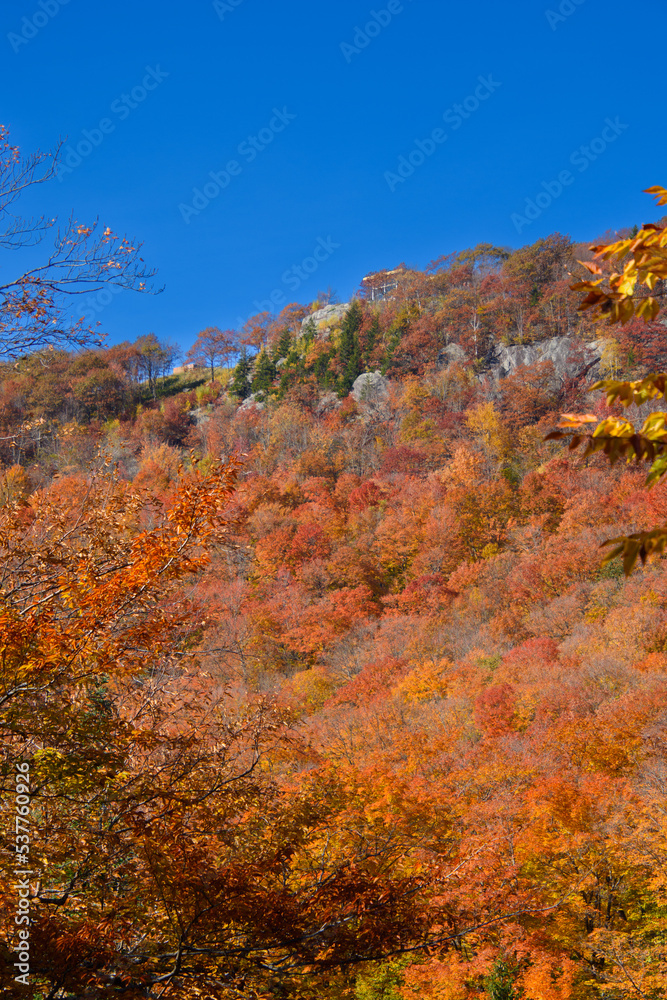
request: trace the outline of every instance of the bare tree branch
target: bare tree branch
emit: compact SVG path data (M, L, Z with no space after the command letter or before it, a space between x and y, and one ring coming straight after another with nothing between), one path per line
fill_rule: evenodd
M148 293L156 293L163 290L152 285L156 271L147 267L141 255L141 245L102 227L97 219L89 226L71 217L61 226L54 217L25 218L14 210L15 204L28 189L52 179L55 174L62 149L61 140L52 151L33 153L22 157L18 148L10 145L7 128L0 126L0 249L15 250L40 244L49 232L53 231L53 245L43 262L0 281L0 359L10 360L37 350L91 346L101 343L100 335L72 312L72 296L95 292L108 285Z

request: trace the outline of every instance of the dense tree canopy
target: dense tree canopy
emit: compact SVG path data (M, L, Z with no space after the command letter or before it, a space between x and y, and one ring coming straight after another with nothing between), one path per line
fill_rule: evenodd
M658 1000L667 989L664 797L667 768L667 574L658 549L626 579L617 560L601 565L600 544L649 532L667 519L667 487L658 464L650 491L637 464L607 461L638 452L659 461L663 428L655 417L641 435L593 435L586 462L551 438L563 411L576 415L588 401L596 423L622 419L618 400L650 404L664 388L656 361L667 356L665 330L656 314L643 335L636 315L610 338L570 284L597 262L608 279L613 265L557 234L515 251L483 244L437 260L427 271L391 267L395 288L361 295L323 324L307 305L251 320L237 368L170 375L151 365L168 346L152 335L107 349L30 351L0 369L0 774L4 804L26 794L29 817L30 987L16 981L17 845L11 811L2 824L0 984L7 997L94 998L357 1000ZM498 354L552 343L567 337L560 361L534 359L498 377ZM355 376L375 371L367 392L348 393ZM604 379L609 399L585 395L591 379Z

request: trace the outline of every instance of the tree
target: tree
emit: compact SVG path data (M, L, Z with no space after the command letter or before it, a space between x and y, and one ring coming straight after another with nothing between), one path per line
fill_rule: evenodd
M649 222L634 236L613 243L593 246L591 250L600 262L613 261L623 264L622 270L613 272L606 278L600 265L594 262L580 262L596 278L574 284L573 288L588 293L581 303L580 311L592 311L594 318L607 317L609 325L624 324L636 317L647 323L654 321L660 312L667 272L667 226ZM661 481L667 473L667 411L652 411L638 430L630 420L611 416L601 421L593 414L564 414L559 430L550 434L547 439L568 439L571 451L585 442L584 458L602 450L612 465L622 458L629 462L651 462L645 485L649 487ZM644 564L649 557L663 554L667 548L667 525L612 539L602 544L612 547L602 562L607 563L619 555L622 559L624 572L629 576L639 558ZM625 382L607 379L595 383L590 389L604 389L608 407L619 403L625 408L642 405L667 396L667 373L649 374L639 381ZM667 205L667 189L656 186L645 190L655 196L658 205Z
M270 390L276 377L277 370L274 362L266 350L262 350L256 359L253 374L252 387L252 391L266 393Z
M127 341L125 341L120 344L108 348L106 352L106 358L111 367L122 377L130 381L130 383L137 384L140 380L139 363L140 357L140 353L136 343L132 344Z
M594 318L607 318L610 324L620 323L625 324L634 316L647 321L654 320L660 311L665 292L664 282L667 278L667 226L649 222L636 235L613 243L591 246L591 250L600 262L618 262L624 265L622 271L613 271L606 280L601 265L594 262L579 262L596 278L574 284L573 289L589 292L580 305L580 311L591 310ZM646 189L647 193L653 194L659 206L667 205L667 189L657 186Z
M55 218L26 219L15 211L15 205L21 196L55 176L62 151L62 142L51 152L37 152L22 158L18 147L10 145L8 130L0 124L0 247L6 251L39 245L50 232L53 236L53 245L43 262L0 283L0 358L15 358L25 353L50 347L84 346L99 343L99 336L71 316L78 297L110 285L145 292L152 291L151 280L156 272L147 269L140 255L141 245L115 235L110 228L101 228L97 221L89 225L71 218L61 226Z
M373 314L371 323L366 334L363 356L363 361L364 367L368 370L372 362L373 354L376 344L380 340L381 332L378 312L376 310Z
M288 303L281 311L276 319L276 325L279 330L289 329L294 337L299 334L303 320L308 312L308 308L295 302L293 303Z
M211 372L211 383L215 380L215 366L224 366L234 354L236 349L236 336L235 331L228 329L223 331L216 327L207 327L199 333L195 342L186 355L187 360L203 366L210 366Z
M263 311L250 317L242 327L240 335L240 343L245 346L254 348L258 350L265 350L268 344L271 329L275 321L273 314L267 311Z
M355 299L352 303L344 318L341 329L338 350L340 366L342 370L338 384L339 395L344 396L348 394L355 380L362 370L361 351L359 340L359 331L363 322L363 312L359 301Z
M280 337L275 343L272 353L272 360L276 362L282 359L286 359L290 353L293 343L291 333L289 328L285 327Z
M489 976L485 978L484 985L486 994L490 1000L515 1000L517 994L514 989L514 977L505 962L497 959Z
M476 362L485 355L490 334L489 314L492 308L493 297L489 295L488 278L496 275L510 254L508 250L487 244L480 244L475 247L434 261L429 270L434 271L434 277L440 276L441 287L441 316L454 335L454 339L466 348Z
M247 348L244 346L241 351L239 360L232 374L232 378L229 384L229 392L234 396L242 400L246 399L250 395L251 389L253 363L251 359L248 355Z
M508 255L504 268L508 276L523 283L526 283L534 297L534 305L541 298L544 290L548 285L558 281L566 276L572 264L572 253L573 245L569 237L556 233L514 251Z
M148 384L149 390L152 394L153 399L157 399L157 381L160 376L164 376L173 365L174 360L178 357L179 350L177 346L166 342L160 342L154 333L150 333L137 339L136 344L139 354L137 360L138 370L144 377Z
M182 584L206 566L212 544L224 541L236 468L231 462L203 473L196 467L182 473L165 505L106 472L62 481L32 500L31 517L17 520L15 503L0 508L2 558L0 632L0 720L3 799L16 779L17 765L29 772L33 842L29 865L40 873L31 878L31 977L37 989L87 996L122 982L129 996L142 997L173 981L187 995L222 978L241 988L245 979L355 960L360 946L371 954L385 942L397 944L411 921L419 881L391 871L399 861L392 849L385 856L381 889L377 876L383 853L372 839L349 855L347 845L335 856L322 848L333 832L342 803L313 774L293 796L279 790L276 767L294 737L280 713L261 701L237 713L224 699L216 701L192 654L205 614L182 594ZM13 877L6 869L0 902L0 921L15 944ZM3 943L0 983L6 997L21 995ZM9 854L5 848L1 865L7 869Z
M89 352L74 359L68 373L70 379L72 395L81 408L83 416L89 419L94 416L99 419L108 417L118 412L125 396L125 387L117 375L109 366L103 356L95 352Z
M339 302L339 298L337 292L329 285L326 290L317 292L315 300L321 308L322 307L331 304L335 304Z
M102 472L91 480L65 482L33 500L33 517L19 526L14 505L2 509L2 556L0 640L4 655L0 680L3 783L14 760L29 761L41 843L49 842L49 865L33 895L33 975L38 982L84 990L90 971L108 962L109 929L114 926L118 944L125 938L126 887L138 873L138 854L127 839L160 819L155 807L167 788L161 777L146 798L137 766L158 777L153 767L162 756L164 777L175 765L195 783L198 756L187 749L186 729L173 742L154 713L161 696L155 673L179 662L183 642L193 625L174 591L181 578L207 562L203 547L222 523L237 469L229 464L206 475L185 475L165 514L114 477ZM95 909L105 908L103 882L114 894L119 906L103 934L95 931ZM15 970L2 964L3 993L13 995ZM151 710L135 685L142 674L153 690ZM154 527L142 532L138 523L142 512L155 514ZM30 860L40 866L40 848ZM3 923L8 899L2 899Z
M558 380L553 361L547 360L528 365L518 365L501 383L501 395L503 416L509 427L514 429L535 423L558 405Z
M618 332L617 349L619 363L624 367L642 375L654 371L664 370L667 366L667 326L659 319L647 322L636 318L628 321ZM604 375L615 377L611 370Z

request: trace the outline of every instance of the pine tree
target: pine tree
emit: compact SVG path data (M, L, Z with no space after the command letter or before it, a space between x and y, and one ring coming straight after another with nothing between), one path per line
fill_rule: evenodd
M329 351L319 357L315 362L313 368L315 379L318 385L326 389L331 388L333 378L329 366L333 355Z
M276 344L272 354L272 357L274 362L282 358L287 358L290 352L292 341L290 330L285 328Z
M484 980L484 986L486 994L490 1000L515 1000L516 996L514 988L514 977L510 969L505 962L499 959L495 963L491 972Z
M262 351L258 356L255 363L254 376L252 382L252 393L262 392L265 393L270 390L276 377L277 370L274 362L266 351Z
M314 342L317 333L315 325L312 319L308 319L303 328L303 342L306 347Z
M359 302L355 299L345 316L341 330L339 346L339 359L341 363L342 372L338 382L338 390L339 396L343 397L348 394L357 376L362 373L361 352L358 333L363 321L363 313Z
M234 369L229 386L229 393L242 401L250 395L250 387L253 368L253 363L244 346L238 363Z
M292 342L290 350L285 359L285 363L279 369L280 376L280 381L278 389L278 398L283 399L290 387L303 381L305 372L304 358Z

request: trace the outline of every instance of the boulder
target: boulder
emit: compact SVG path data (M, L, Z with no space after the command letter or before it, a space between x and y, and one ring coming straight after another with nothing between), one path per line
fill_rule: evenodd
M364 403L371 406L379 406L388 400L389 380L382 375L380 371L375 372L365 373L357 377L354 382L351 390L351 394L358 403Z
M247 411L252 409L263 410L265 405L258 397L263 397L263 393L249 395L239 406L239 411Z
M209 405L207 406L194 409L190 412L190 417L194 420L198 427L200 427L212 418L213 414L213 407Z
M312 313L302 321L302 334L305 333L306 326L311 323L314 325L318 339L328 339L333 328L339 326L348 310L350 306L349 302L342 304L330 304Z
M336 392L330 391L320 393L316 407L316 413L319 416L329 413L338 408L342 402Z
M601 350L597 342L585 342L569 337L555 337L534 344L516 345L507 347L498 345L493 356L489 360L489 374L498 379L507 377L519 366L533 365L539 362L549 361L553 363L556 374L561 378L572 377L591 369L600 358Z
M437 358L437 366L444 369L453 363L466 365L466 352L457 344L452 343L439 351Z

